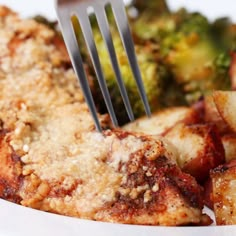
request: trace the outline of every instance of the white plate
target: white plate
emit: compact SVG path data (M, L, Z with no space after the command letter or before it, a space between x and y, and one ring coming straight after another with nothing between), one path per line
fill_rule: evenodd
M218 226L196 227L171 227L149 226L140 226L105 223L84 220L47 213L28 208L23 207L0 199L0 235L3 236L76 236L117 236L121 235L126 236L188 236L236 236L236 226Z
M143 226L125 225L106 223L96 222L57 215L23 207L0 199L0 236L50 236L54 235L59 236L116 236L120 235L135 236L155 236L159 235L172 236L200 236L236 236L236 226L219 226L197 227L170 227L148 226ZM192 11L198 10L202 12L212 20L220 16L228 16L236 22L236 6L234 0L214 1L216 0L199 0L195 1L187 0L168 0L169 4L172 9L176 9L183 6ZM0 0L0 4L6 5L19 12L22 17L34 16L36 14L41 14L46 16L51 19L55 19L56 17L54 6L54 2L51 0L43 1L21 0Z

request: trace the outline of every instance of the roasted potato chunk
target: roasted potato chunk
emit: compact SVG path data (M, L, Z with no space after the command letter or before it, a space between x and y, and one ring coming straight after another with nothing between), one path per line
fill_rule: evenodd
M236 134L227 134L229 135L225 135L222 137L222 141L225 151L225 156L226 162L228 162L234 159L236 159Z
M213 94L214 101L217 108L221 116L234 132L236 132L236 91L215 91Z
M213 187L212 198L217 225L231 225L236 224L236 194L235 190L236 186L236 161L234 160L224 165L220 165L220 166L211 171L212 187Z
M198 181L198 182L202 183L208 178L210 169L217 167L220 164L224 163L225 159L225 155L224 150L219 133L214 125L203 124L189 125L179 124L169 131L165 136L170 142L174 144L180 153L178 163L181 169L195 177Z
M142 133L154 135L162 135L164 134L174 127L175 125L179 123L190 124L194 124L199 122L201 118L199 114L196 109L187 107L173 107L154 113L151 118L143 117L135 121L124 126L123 129L130 131L140 132Z
M221 134L224 134L230 132L230 127L222 117L219 112L214 101L214 98L212 94L211 95L205 96L204 99L204 121L207 123L211 123L215 124Z
M155 135L160 135L165 137L176 146L180 154L178 161L179 166L186 172L192 175L201 183L209 176L209 170L216 167L225 161L225 155L224 150L219 133L215 125L207 124L199 124L201 120L201 115L197 108L191 107L192 108L182 107L177 107L173 108L170 108L155 114L150 118L143 118L139 119L134 122L124 126L124 129L132 131Z

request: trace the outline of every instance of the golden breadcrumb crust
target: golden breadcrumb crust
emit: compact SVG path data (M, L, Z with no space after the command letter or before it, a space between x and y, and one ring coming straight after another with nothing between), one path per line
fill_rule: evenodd
M93 122L83 98L76 78L70 66L69 60L63 42L57 34L43 25L31 20L22 20L14 13L6 7L0 7L0 159L1 163L0 176L0 197L33 208L65 215L104 221L136 224L169 225L208 224L209 220L202 213L201 189L190 175L183 173L176 164L176 148L164 139L120 130L108 130L101 133L96 132ZM107 115L98 117L105 126L109 121Z

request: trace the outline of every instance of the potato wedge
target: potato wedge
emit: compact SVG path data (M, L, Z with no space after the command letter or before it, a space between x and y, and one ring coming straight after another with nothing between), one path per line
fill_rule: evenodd
M124 126L123 129L130 131L133 131L147 134L156 135L162 135L169 131L172 128L177 124L179 123L190 124L194 124L199 122L201 118L200 114L199 113L196 109L187 107L172 107L174 108L170 108L154 113L151 118L143 117L135 121Z
M213 99L218 111L221 116L226 122L233 131L236 132L236 91L215 91L213 94Z
M217 225L231 225L236 224L236 190L235 192L236 186L236 160L234 160L226 164L220 166L211 171L212 187L213 188L212 197L213 204L216 220Z
M207 179L209 175L209 171L214 168L221 164L225 162L225 155L223 146L221 140L221 138L216 127L214 125L206 124L187 125L183 124L178 124L168 132L165 136L169 141L175 145L179 152L179 158L177 161L181 169L195 177L199 183L203 183Z

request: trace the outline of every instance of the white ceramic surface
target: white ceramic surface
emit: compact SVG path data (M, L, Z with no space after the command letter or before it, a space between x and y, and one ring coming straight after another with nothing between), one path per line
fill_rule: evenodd
M0 199L0 236L50 236L54 235L59 236L116 236L120 235L135 236L187 236L236 236L236 226L219 226L197 227L171 227L143 226L125 225L106 223L96 222L57 215L43 212L23 207ZM169 4L173 10L181 6L183 6L192 11L199 10L208 16L210 20L212 20L220 16L229 16L232 20L236 21L236 5L234 0L214 1L216 0L197 0L193 1L189 0L168 0ZM25 0L0 0L0 4L6 5L19 12L22 17L28 17L37 14L41 14L46 16L51 19L55 19L56 17L54 9L54 4L53 0L43 0L39 1Z

